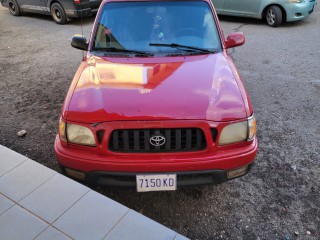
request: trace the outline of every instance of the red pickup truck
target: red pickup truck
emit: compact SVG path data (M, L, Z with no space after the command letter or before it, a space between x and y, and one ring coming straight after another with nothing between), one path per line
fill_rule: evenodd
M251 169L257 152L256 122L248 95L227 49L244 44L245 39L242 33L231 33L225 41L213 4L208 0L181 0L177 1L157 0L128 1L118 0L104 0L97 15L89 43L82 35L74 35L71 43L73 47L87 51L86 55L76 73L63 104L58 134L55 141L55 154L64 173L73 178L101 185L135 186L139 192L150 191L176 190L179 186L220 183L244 175Z

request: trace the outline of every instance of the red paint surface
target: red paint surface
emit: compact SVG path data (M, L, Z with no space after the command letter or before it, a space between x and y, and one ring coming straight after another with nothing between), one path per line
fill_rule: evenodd
M70 100L68 108L64 109L66 119L71 121L86 122L90 123L97 122L125 120L183 119L194 119L218 121L226 121L245 118L250 110L247 110L240 88L243 88L241 81L237 81L223 53L211 55L182 57L149 58L140 59L141 63L132 63L131 59L117 59L117 63L111 62L107 59L92 57L87 61L83 63L83 68L78 80L74 79L77 83L74 90L68 93ZM144 72L145 79L132 76L131 71ZM118 78L120 71L122 76Z

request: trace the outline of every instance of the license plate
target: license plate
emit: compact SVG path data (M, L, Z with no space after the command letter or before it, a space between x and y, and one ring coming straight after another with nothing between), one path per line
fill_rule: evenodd
M151 174L153 175L136 175L137 192L141 192L160 191L173 191L177 189L177 179L176 174L163 174L155 175Z

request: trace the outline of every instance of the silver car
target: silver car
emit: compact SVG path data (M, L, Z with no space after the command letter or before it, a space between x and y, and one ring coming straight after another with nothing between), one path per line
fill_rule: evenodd
M245 17L249 17L266 20L267 24L272 27L277 27L283 22L297 21L305 18L309 16L313 12L318 0L212 0L213 3L218 14L223 15L236 16Z

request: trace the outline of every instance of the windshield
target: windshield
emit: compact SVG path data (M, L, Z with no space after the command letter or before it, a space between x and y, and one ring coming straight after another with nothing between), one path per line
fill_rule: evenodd
M220 39L210 7L206 2L196 1L171 2L165 1L156 2L151 0L150 2L111 2L104 5L100 16L98 20L98 26L94 38L92 49L94 51L102 51L108 54L121 52L121 49L125 49L124 55L130 53L136 54L142 53L155 54L195 54L207 54L221 49Z

